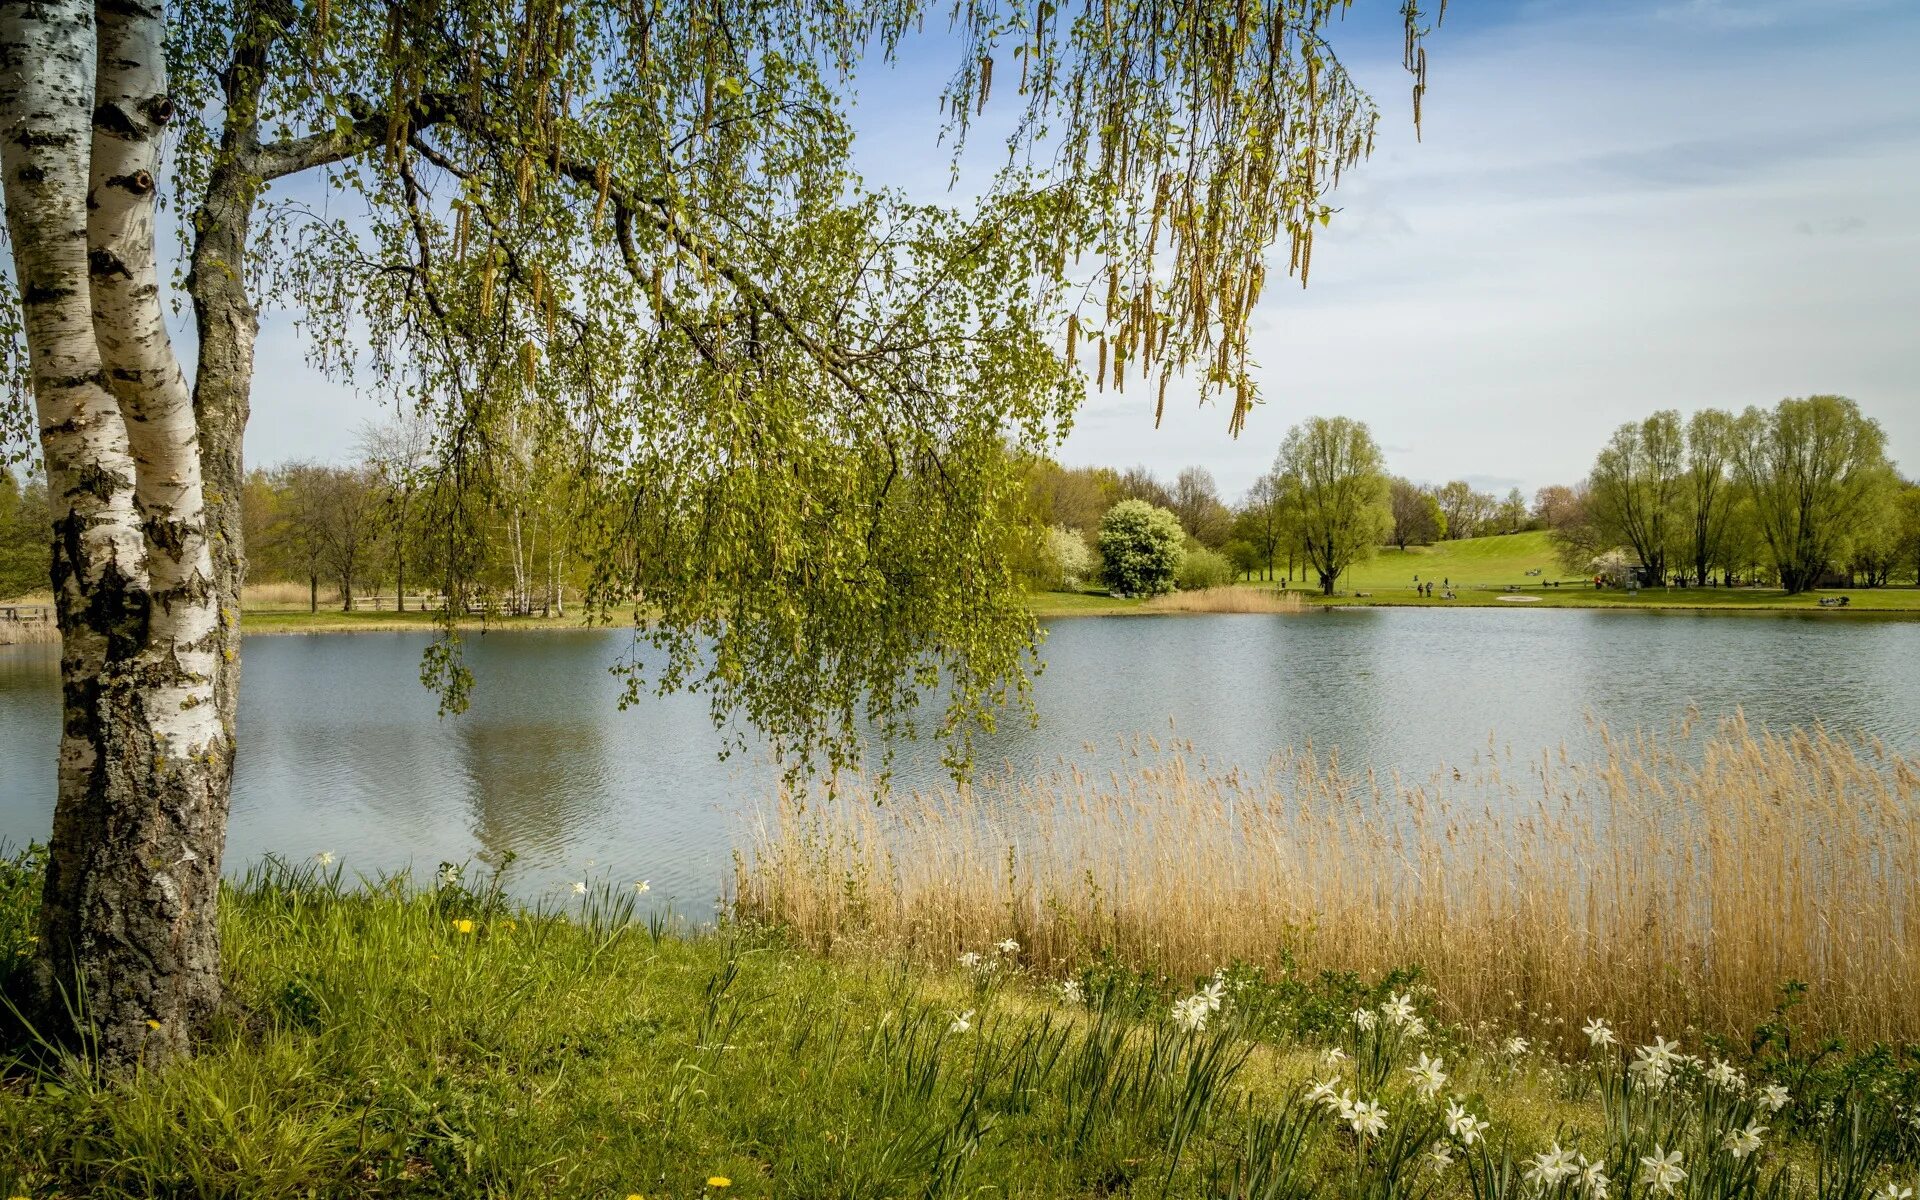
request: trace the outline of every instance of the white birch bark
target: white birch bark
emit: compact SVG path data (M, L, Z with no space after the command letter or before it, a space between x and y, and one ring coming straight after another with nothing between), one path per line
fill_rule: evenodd
M97 724L98 690L74 685L104 676L112 633L96 615L105 590L144 584L143 554L134 505L134 468L118 404L106 385L90 313L86 231L87 168L94 94L93 12L91 0L41 0L0 5L0 165L51 504L55 510L54 583L63 634L64 729L60 750L58 793L62 801L87 789L99 759L95 742L84 731Z
M192 405L164 327L154 253L153 204L159 130L171 115L164 75L164 14L157 4L111 0L95 10L92 0L0 0L0 162L55 520L54 574L62 635L63 732L57 799L43 902L36 1002L49 1034L82 1032L108 1065L121 1066L184 1054L219 1000L217 895L231 758L213 690L218 633Z
M196 759L224 736L213 700L219 598L214 595L197 434L191 396L164 323L155 250L155 181L163 129L173 115L165 77L165 15L160 3L119 0L100 9L88 232L93 322L109 384L121 405L136 471L135 499L142 522L152 605L143 655L148 717L161 753L174 762Z

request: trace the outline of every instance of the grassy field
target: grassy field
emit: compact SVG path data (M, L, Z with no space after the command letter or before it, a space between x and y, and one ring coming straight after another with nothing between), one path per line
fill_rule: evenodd
M1286 590L1300 593L1307 605L1454 607L1562 607L1733 612L1804 612L1843 619L1856 614L1920 614L1920 588L1844 589L1790 596L1774 588L1736 588L1647 589L1633 594L1617 589L1595 589L1585 580L1567 575L1558 565L1544 531L1442 542L1432 547L1386 548L1342 577L1337 597L1324 597L1302 571ZM1043 617L1119 614L1148 611L1144 602L1115 599L1104 595L1048 592L1032 596L1032 607ZM1842 595L1850 598L1846 610L1822 608L1819 599ZM1414 592L1415 577L1437 584L1431 599ZM1450 586L1458 598L1442 599L1443 585Z
M1190 979L1145 975L1091 962L1070 976L1040 968L1017 943L978 945L963 962L923 967L845 947L829 959L798 949L777 930L741 925L690 937L638 919L632 889L613 883L541 912L509 908L483 880L347 885L338 867L261 868L223 897L228 1011L197 1060L116 1080L97 1079L76 1062L26 1054L0 1076L0 1195L35 1197L472 1197L693 1198L1075 1197L1597 1197L1591 1186L1526 1187L1523 1172L1588 1169L1626 1199L1659 1193L1638 1180L1654 1169L1685 1172L1680 1196L1865 1198L1871 1189L1914 1182L1915 1134L1903 1123L1914 1074L1897 1061L1834 1052L1819 1060L1771 1045L1709 1070L1714 1050L1694 1039L1650 1047L1651 1069L1622 1046L1598 1045L1561 1062L1495 1032L1449 1024L1436 996L1408 971L1376 979L1236 969ZM0 867L0 964L19 961L38 873L18 861Z

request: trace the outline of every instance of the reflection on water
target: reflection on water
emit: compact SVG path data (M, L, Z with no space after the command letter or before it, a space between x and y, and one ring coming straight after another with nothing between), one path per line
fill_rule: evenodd
M1068 757L1101 769L1119 764L1121 739L1173 730L1213 763L1260 765L1278 748L1310 745L1350 769L1425 775L1440 763L1566 747L1577 756L1594 747L1588 716L1618 728L1667 726L1695 706L1710 718L1743 707L1754 724L1864 730L1909 753L1920 749L1920 623L1549 611L1378 609L1282 616L1183 616L1063 620L1050 626L1035 726L1013 719L982 746L983 770L1021 773ZM762 756L718 761L720 743L702 696L654 697L623 713L608 665L633 648L627 632L488 633L468 643L479 686L468 714L443 720L417 678L422 633L257 638L248 640L229 864L329 850L363 873L515 853L516 890L542 896L578 878L648 879L684 913L702 916L725 869L738 812L770 789L775 773ZM58 708L53 647L0 647L0 839L43 839L49 826ZM935 746L898 746L896 787L930 786L944 780Z

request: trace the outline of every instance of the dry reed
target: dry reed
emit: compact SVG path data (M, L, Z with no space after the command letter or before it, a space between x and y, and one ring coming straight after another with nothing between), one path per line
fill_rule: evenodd
M781 924L815 948L885 950L939 962L1011 935L1034 967L1052 972L1106 953L1134 967L1192 977L1236 959L1273 969L1382 971L1418 963L1451 1017L1563 1041L1586 1015L1604 1015L1634 1035L1696 1029L1740 1037L1768 1015L1786 979L1811 985L1801 1017L1811 1030L1859 1039L1920 1039L1920 765L1877 744L1812 730L1779 735L1749 729L1738 716L1703 734L1689 722L1666 737L1602 735L1602 752L1585 764L1562 751L1521 764L1482 757L1469 771L1442 770L1423 783L1350 776L1308 754L1281 754L1260 774L1214 770L1183 747L1135 746L1128 769L1097 779L1071 766L1031 782L887 798L853 795L821 804L788 795L755 815L730 896L738 914Z
M247 584L242 591L243 605L249 609L306 609L313 598L308 583L301 581L271 581ZM337 586L324 585L319 588L317 600L321 606L338 605L339 593Z
M1178 613L1290 613L1303 611L1306 606L1300 594L1245 586L1226 586L1165 594L1153 597L1141 605L1144 611Z

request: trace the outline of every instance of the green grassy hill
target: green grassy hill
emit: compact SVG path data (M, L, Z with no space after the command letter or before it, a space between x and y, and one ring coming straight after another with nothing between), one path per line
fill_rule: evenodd
M1432 546L1413 546L1404 551L1389 546L1374 558L1353 568L1341 583L1346 589L1411 588L1416 574L1421 582L1450 580L1454 588L1530 584L1556 579L1579 580L1579 576L1565 573L1557 562L1546 531L1538 531L1443 542ZM1528 576L1530 570L1542 571L1539 576Z

